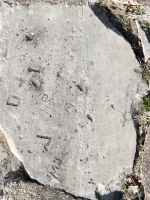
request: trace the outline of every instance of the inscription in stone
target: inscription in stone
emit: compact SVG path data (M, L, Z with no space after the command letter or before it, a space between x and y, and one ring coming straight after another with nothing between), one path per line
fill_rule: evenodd
M15 95L11 95L8 97L7 104L7 105L12 106L18 107L20 103L21 99L21 98Z

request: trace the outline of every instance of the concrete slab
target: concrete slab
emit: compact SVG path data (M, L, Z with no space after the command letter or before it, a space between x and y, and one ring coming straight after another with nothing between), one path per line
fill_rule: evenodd
M6 133L9 144L12 151L24 164L31 177L43 183L62 188L75 195L91 199L95 199L95 189L99 183L104 186L103 195L120 189L122 179L126 174L131 173L136 147L136 133L131 116L132 112L131 105L134 97L139 89L139 84L142 76L136 72L139 65L131 48L127 41L113 28L102 10L95 10L95 14L88 6L76 6L52 5L44 3L35 3L25 6L3 3L1 9L0 33L1 51L1 76L0 89L1 93L0 104L0 123L4 132Z

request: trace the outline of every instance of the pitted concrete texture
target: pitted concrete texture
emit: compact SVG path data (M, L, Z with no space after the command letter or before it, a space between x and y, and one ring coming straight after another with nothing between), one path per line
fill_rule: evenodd
M131 48L127 41L111 26L104 12L100 10L95 10L95 14L88 5L67 7L63 5L52 5L44 3L35 3L27 6L15 5L9 5L5 3L1 6L0 36L2 48L1 57L1 75L0 89L1 93L0 104L0 123L7 136L11 150L24 164L31 177L43 183L62 188L75 195L85 197L91 199L95 199L95 190L98 183L104 185L106 194L121 188L121 180L124 175L131 172L136 148L136 133L133 122L131 118L131 106L132 100L137 93L141 75L137 73L139 65Z

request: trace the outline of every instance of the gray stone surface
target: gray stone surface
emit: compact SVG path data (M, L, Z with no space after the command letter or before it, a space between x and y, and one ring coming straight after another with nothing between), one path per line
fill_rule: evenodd
M145 63L148 59L149 57L150 59L150 33L146 30L145 26L148 21L149 23L150 17L148 16L146 17L145 18L145 19L142 18L136 21L137 26L140 38L142 43L143 51L145 58Z
M139 34L140 39L141 39L143 50L143 52L145 57L145 61L146 63L149 57L150 59L150 33L148 30L147 31L146 24L150 22L150 4L149 6L150 2L149 4L146 0L144 6L144 7L146 14L147 15L141 16L140 16L136 22Z
M144 151L142 153L142 176L144 188L145 196L145 200L149 200L150 198L150 128L149 128L145 138L144 149Z
M70 7L61 5L52 5L44 3L37 3L26 6L14 5L9 6L5 2L0 9L1 17L0 25L1 59L0 89L1 93L0 104L0 123L4 132L6 133L11 150L24 164L31 177L43 183L62 188L75 195L95 199L95 190L98 183L103 184L106 193L112 192L120 188L122 178L126 174L131 173L136 147L136 134L131 117L131 106L132 100L137 92L139 83L141 78L140 74L135 72L139 65L130 46L124 39L109 23L103 10L95 13L87 6L74 6Z

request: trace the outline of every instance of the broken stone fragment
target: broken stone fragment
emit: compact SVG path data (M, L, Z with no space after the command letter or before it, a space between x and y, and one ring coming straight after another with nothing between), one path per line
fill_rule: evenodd
M138 186L129 186L128 191L131 195L132 194L137 195L139 192Z

